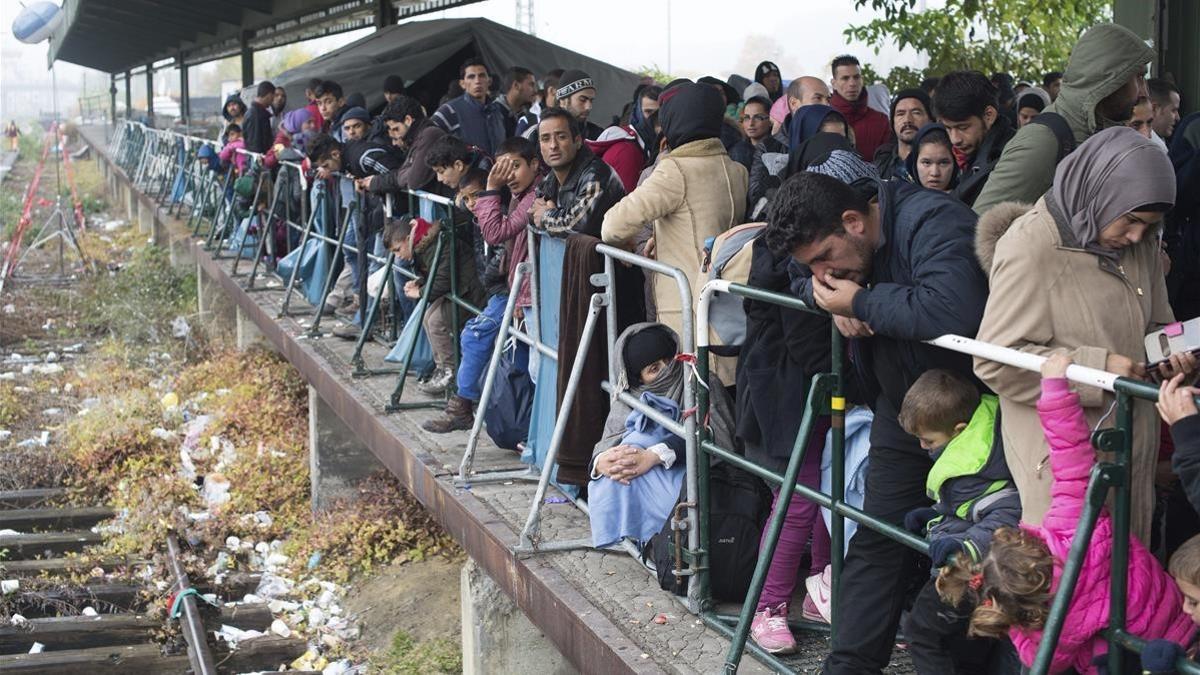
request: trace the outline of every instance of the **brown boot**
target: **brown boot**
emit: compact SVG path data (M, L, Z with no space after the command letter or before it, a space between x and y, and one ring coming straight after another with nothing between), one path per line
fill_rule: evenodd
M473 407L473 402L454 393L448 401L441 416L422 424L422 428L433 433L442 434L460 430L468 430L472 428L474 422Z

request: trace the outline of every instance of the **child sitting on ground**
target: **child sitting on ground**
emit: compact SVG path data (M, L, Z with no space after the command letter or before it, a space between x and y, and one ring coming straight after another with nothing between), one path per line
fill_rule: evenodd
M680 493L685 471L684 441L642 413L625 404L614 393L602 440L594 448L588 499L593 546L609 546L627 537L642 545L660 531L671 515ZM617 340L614 351L618 381L614 385L614 392L626 391L670 419L679 421L687 377L683 363L675 359L678 349L678 337L669 327L657 323L639 323L627 328ZM731 442L732 407L723 387L713 387L709 426L715 443Z
M936 502L933 506L912 511L905 516L905 527L916 534L927 533L934 573L954 555L979 563L987 553L995 529L1016 526L1020 519L1021 503L1007 466L997 430L998 398L991 394L981 395L976 385L946 370L930 370L921 375L906 392L898 418L905 431L917 438L935 461L926 481L927 495ZM933 578L920 590L903 628L916 670L923 675L959 672L986 672L994 642L965 639L973 605L948 606L940 600Z
M480 237L476 240L477 268L483 270L480 281L489 297L481 315L471 318L463 328L460 342L462 357L456 377L457 391L447 403L442 416L423 423L423 428L436 434L471 428L474 422L473 408L480 401L482 381L503 316L516 266L525 260L528 248L525 233L538 175L538 163L533 142L520 137L507 139L500 147L495 164L486 177L486 190L466 195L471 211L475 214ZM501 199L504 189L510 192L507 215L503 210ZM530 302L518 295L517 307L529 306ZM521 295L528 297L528 279L522 285ZM469 171L467 181L477 184ZM491 249L483 252L485 242Z
M970 617L969 634L982 637L1010 637L1024 666L1030 667L1040 644L1049 609L1083 510L1090 474L1095 462L1095 451L1090 443L1090 429L1076 393L1071 391L1065 374L1071 358L1057 353L1042 365L1042 393L1037 407L1050 449L1050 462L1053 478L1051 504L1041 526L997 529L989 552L981 564L962 554L941 571L936 587L944 601L956 607L965 602L975 607ZM1080 673L1098 673L1094 659L1108 651L1103 632L1108 628L1113 521L1106 509L1097 521L1048 671L1057 673L1071 667ZM1140 541L1130 537L1126 630L1142 639L1163 639L1186 645L1195 628L1183 608L1183 599L1174 581Z
M247 155L236 151L244 148L245 144L241 127L237 124L230 123L226 129L226 135L227 141L220 151L219 156L223 166L227 166L232 163L238 175L244 175L247 159Z

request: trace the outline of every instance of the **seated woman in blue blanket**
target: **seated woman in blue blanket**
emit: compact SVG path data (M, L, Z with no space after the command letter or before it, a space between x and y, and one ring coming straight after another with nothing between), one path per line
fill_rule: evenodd
M594 449L588 499L593 545L598 547L609 546L627 537L642 545L667 522L680 495L686 470L684 441L644 414L621 402L614 394L603 437ZM669 419L681 422L684 385L690 376L689 370L677 359L679 341L675 331L659 323L641 323L628 327L617 340L614 351L616 377L614 392L626 391ZM732 447L732 407L728 395L717 379L710 378L710 402L709 429L715 442L723 447Z

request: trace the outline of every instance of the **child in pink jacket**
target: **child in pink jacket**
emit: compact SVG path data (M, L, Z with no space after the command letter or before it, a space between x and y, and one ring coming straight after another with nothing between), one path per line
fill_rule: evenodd
M1007 634L1015 646L1023 664L1030 667L1037 652L1045 622L1085 503L1087 483L1095 460L1089 428L1077 394L1071 391L1065 374L1070 358L1055 354L1043 366L1042 394L1037 407L1050 448L1050 466L1053 472L1052 503L1040 527L1022 524L1021 529L998 530L988 555L980 565L973 565L961 555L955 565L943 569L937 588L946 601L961 600L965 595L976 603L969 630L971 635L998 637ZM1080 673L1097 673L1093 659L1109 650L1102 633L1108 626L1113 523L1106 509L1096 524L1049 670L1053 673L1073 668ZM1195 627L1183 611L1180 593L1174 581L1140 541L1130 537L1126 628L1131 634L1150 640L1162 638L1187 645Z

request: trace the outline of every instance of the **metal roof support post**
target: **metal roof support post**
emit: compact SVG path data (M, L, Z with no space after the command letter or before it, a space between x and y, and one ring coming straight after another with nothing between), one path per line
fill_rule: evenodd
M146 63L146 89L147 101L146 106L148 125L154 127L154 114L153 99L154 95L153 86L153 80L154 72L152 63Z
M131 82L131 74L129 70L124 71L125 93L126 115L127 120L133 120L132 113L133 110L132 105Z
M177 58L177 61L180 73L180 117L185 125L190 124L191 119L190 104L189 68L181 53Z
M376 0L375 23L376 30L378 30L397 23L397 12L391 0Z
M242 87L248 87L254 83L254 54L253 49L250 44L250 39L252 36L252 31L242 31L240 34L240 51L241 65Z
M110 108L109 123L115 128L117 117L117 102L116 73L110 73L110 86L109 90L110 98Z

